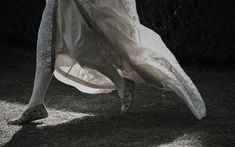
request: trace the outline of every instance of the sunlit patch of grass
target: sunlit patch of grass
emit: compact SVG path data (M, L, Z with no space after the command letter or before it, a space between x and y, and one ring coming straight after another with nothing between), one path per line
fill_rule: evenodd
M0 121L0 144L5 143L12 137L9 136L13 136L15 132L19 131L21 128L21 126L10 126L6 125L7 121L8 121L11 119L18 118L25 109L26 107L27 106L22 104L16 103L12 103L4 101L0 101L0 110L1 114ZM87 117L91 117L95 116L93 114L79 113L64 111L48 108L47 107L49 115L49 116L50 117L42 120L34 121L34 123L38 124L37 127L53 126L69 122L75 119L82 119Z
M185 144L195 146L200 145L208 147L221 146L235 146L235 127L234 123L235 119L235 71L226 71L222 72L214 71L202 70L190 67L184 69L195 83L202 95L207 107L207 117L199 121L194 117L183 102L174 93L170 92L163 97L160 91L151 87L137 87L135 94L135 101L130 113L124 116L120 116L120 100L116 92L95 95L85 94L80 92L74 88L63 84L53 79L46 96L46 105L49 109L49 116L47 119L36 121L40 123L35 126L29 125L23 127L19 126L7 126L6 122L10 119L18 117L24 111L32 93L34 73L34 65L30 62L23 60L19 60L23 54L29 54L20 50L7 59L8 64L4 65L2 71L3 76L1 76L0 83L0 146L6 143L6 146L79 146L85 147L88 146L113 147L132 146L136 147L161 146L179 146Z
M156 145L156 146L154 145L148 147L202 147L202 145L199 139L200 139L200 134L196 133L191 132L193 133L189 134L185 134L182 136L177 138L173 141L172 142L160 145Z

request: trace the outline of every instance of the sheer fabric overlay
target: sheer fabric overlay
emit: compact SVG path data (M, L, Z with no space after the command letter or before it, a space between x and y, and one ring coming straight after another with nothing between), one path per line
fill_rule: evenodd
M55 67L54 74L56 78L62 82L72 86L83 92L92 94L101 93L107 93L116 89L113 83L104 75L100 73L95 69L106 64L112 64L119 72L122 76L132 79L137 84L148 84L158 86L162 86L166 89L171 89L184 101L195 116L200 119L206 115L206 110L204 102L199 92L194 84L181 67L175 57L166 46L159 35L150 29L144 26L139 22L139 18L137 13L135 0L57 0L57 13L55 21L57 30L56 38L56 48ZM83 15L80 5L85 11L87 16ZM55 0L48 0L47 5L51 1Z

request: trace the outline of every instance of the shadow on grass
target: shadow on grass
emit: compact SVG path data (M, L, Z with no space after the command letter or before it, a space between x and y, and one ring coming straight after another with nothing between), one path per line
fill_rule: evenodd
M75 119L71 121L66 123L53 126L49 126L41 127L36 124L25 125L16 133L14 135L10 141L4 145L4 147L21 146L84 146L105 146L109 147L118 146L137 146L141 147L146 146L155 146L172 142L177 139L187 134L191 134L195 132L201 132L199 127L203 121L201 122L197 121L194 119L190 118L182 120L179 116L174 116L174 114L168 115L167 116L161 115L155 112L150 112L146 113L142 112L137 114L129 114L123 117L117 116L101 116L87 117L80 119ZM196 144L198 144L201 142L197 141Z
M207 117L204 120L198 121L194 118L185 105L181 103L178 99L171 99L176 95L170 95L164 98L159 97L161 94L152 89L137 89L136 94L136 101L131 113L123 117L117 115L120 110L119 101L115 93L95 95L83 94L72 88L53 80L47 94L47 104L52 108L59 110L63 110L70 112L95 113L95 116L76 119L62 124L51 126L40 126L40 124L33 124L24 126L12 136L11 140L4 145L5 147L20 146L105 146L109 147L122 146L136 146L134 147L155 146L167 144L172 146L181 144L181 146L188 143L192 146L204 146L208 147L221 146L229 147L235 146L235 109L234 72L205 72L197 70L189 70L193 78L196 82L201 93L202 93L208 109ZM13 55L4 57L4 61L9 63L3 66L2 74L0 82L0 91L1 95L0 100L15 103L27 104L32 92L34 72L33 67L35 66L30 62L26 62L29 58L33 58L29 61L34 61L33 53L23 55L24 52L15 53L15 50Z
M224 122L223 124L217 122L211 117L207 118L204 120L198 121L190 117L184 118L186 117L181 118L171 113L167 115L154 112L150 112L146 113L142 112L137 114L129 114L123 117L117 116L103 116L85 117L81 119L75 119L66 123L53 126L47 126L43 127L37 126L39 124L31 124L23 126L19 131L15 133L11 140L2 147L25 146L80 146L84 147L89 146L111 147L130 146L141 147L165 145L167 146L186 145L198 147L199 146L213 147L214 146L229 146L234 145L234 136L233 132L229 132L225 128L228 122Z

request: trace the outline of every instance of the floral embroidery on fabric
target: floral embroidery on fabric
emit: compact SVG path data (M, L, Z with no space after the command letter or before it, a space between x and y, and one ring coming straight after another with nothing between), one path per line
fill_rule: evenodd
M139 22L139 19L136 8L136 4L135 0L120 0L120 2L124 8L127 14L132 20L134 24Z
M53 16L55 0L48 0L44 11L43 14L40 26L38 35L37 48L37 67L39 67L40 71L38 72L50 72L51 68L51 53L52 49L53 27Z

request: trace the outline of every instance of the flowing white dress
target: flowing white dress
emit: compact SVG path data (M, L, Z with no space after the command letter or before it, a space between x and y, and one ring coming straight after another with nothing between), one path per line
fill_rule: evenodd
M115 90L115 86L107 77L96 70L96 67L103 66L106 64L112 64L120 73L124 77L130 78L138 84L146 84L159 85L172 90L184 101L195 116L200 119L206 115L206 110L204 102L199 92L194 84L181 67L174 56L166 46L159 35L150 29L144 26L140 23L136 9L136 5L135 0L53 0L48 0L47 5L54 5L54 25L51 26L57 31L53 38L56 38L54 47L55 49L55 57L54 74L57 79L65 83L75 87L79 90L86 93L106 93Z

